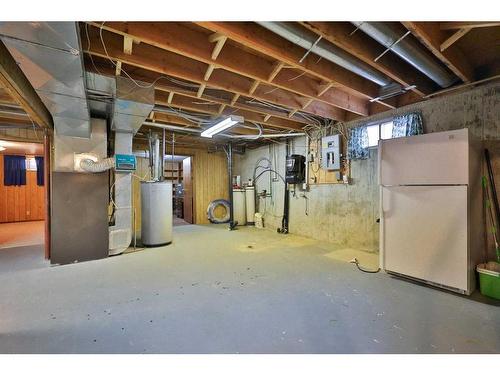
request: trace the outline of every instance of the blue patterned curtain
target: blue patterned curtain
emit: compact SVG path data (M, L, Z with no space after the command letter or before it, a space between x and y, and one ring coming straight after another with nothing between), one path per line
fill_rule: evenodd
M421 114L418 112L414 112L394 117L393 121L392 138L395 138L423 134L423 122Z
M26 160L25 156L11 155L4 155L4 185L7 186L26 185Z
M37 169L37 185L39 186L43 186L44 184L44 158L40 156L35 156L36 165Z
M350 129L350 134L348 144L348 154L347 156L349 160L366 159L369 157L368 142L368 133L366 128L367 127L363 126Z

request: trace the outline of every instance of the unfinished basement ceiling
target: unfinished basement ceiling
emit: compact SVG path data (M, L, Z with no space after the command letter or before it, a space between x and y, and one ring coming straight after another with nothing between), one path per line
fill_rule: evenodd
M316 37L322 46L342 52L361 65L368 66L386 79L393 86L383 87L296 44L254 22L96 22L79 23L85 70L109 76L119 75L154 84L157 107L148 120L151 126L144 125L142 131L162 132L155 125L168 125L202 130L204 125L196 119L215 121L221 117L235 114L245 117L245 125L228 130L228 134L249 136L258 134L257 126L262 127L263 134L272 134L302 131L305 126L321 126L333 121L347 122L424 100L442 90L439 85L392 50L403 41L409 41L455 79L452 87L497 76L500 72L500 64L497 57L500 52L500 27L498 23L418 22L396 22L384 23L401 35L401 40L389 49L350 22L307 22L281 23L312 37ZM27 127L33 124L22 108L2 87L0 91L0 122L2 126ZM209 140L200 139L197 134L176 131L179 140L204 148L211 144L223 144L228 140L220 137ZM239 143L260 143L268 141L262 139L258 141L244 140ZM144 142L139 133L134 141L140 145ZM187 121L186 116L195 118ZM380 98L388 93L388 98Z
M154 112L150 119L154 123L201 128L203 124L185 120L185 113L211 120L232 114L243 115L248 126L232 129L229 133L249 135L258 133L252 124L260 125L265 133L300 131L307 125L321 126L331 121L347 121L358 119L420 101L444 88L473 82L477 79L491 78L498 73L498 64L494 57L498 44L499 25L495 24L470 23L466 25L434 22L402 22L378 23L399 37L389 47L365 31L368 23L332 22L297 22L275 23L318 41L307 50L303 42L285 37L275 29L252 22L80 22L82 45L85 55L85 68L89 71L98 71L107 75L123 75L155 84L157 104L172 109L167 113ZM340 66L327 56L315 54L315 45L339 53L353 63L371 71L389 85L381 86L347 65ZM448 81L435 79L428 71L429 67L449 77ZM396 51L405 44L413 46L405 58ZM419 67L418 56L425 56L428 65L425 70ZM185 138L194 140L198 136L185 134Z

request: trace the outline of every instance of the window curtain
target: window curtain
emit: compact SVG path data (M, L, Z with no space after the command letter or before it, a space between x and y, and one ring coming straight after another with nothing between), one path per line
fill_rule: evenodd
M411 136L416 135L423 134L423 122L421 114L418 112L414 112L394 117L393 121L392 138Z
M348 144L348 159L353 160L362 159L366 159L369 157L368 142L368 134L366 126L363 126L350 129L350 134Z
M4 185L7 186L26 185L26 160L25 156L11 155L4 155Z
M39 186L43 186L44 184L44 158L40 156L35 156L36 165L37 169L37 185Z

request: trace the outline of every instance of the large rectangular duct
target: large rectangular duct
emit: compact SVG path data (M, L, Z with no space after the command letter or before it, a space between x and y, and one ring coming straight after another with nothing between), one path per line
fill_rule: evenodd
M121 77L116 77L116 91L115 95L112 128L115 132L115 154L132 154L132 143L133 135L137 132L151 112L154 106L154 87L143 82L137 82ZM118 254L124 251L130 245L132 237L132 175L128 173L115 172L115 225L109 228L110 232L110 255Z
M53 117L56 134L86 138L90 138L90 124L89 111L87 103L82 52L77 22L0 22L0 37Z

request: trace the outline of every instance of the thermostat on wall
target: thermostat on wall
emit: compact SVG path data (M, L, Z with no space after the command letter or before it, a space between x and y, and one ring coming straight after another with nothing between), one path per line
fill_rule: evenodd
M134 155L126 154L115 154L115 170L119 172L131 172L136 170L136 158Z

